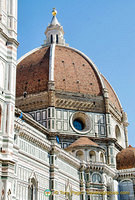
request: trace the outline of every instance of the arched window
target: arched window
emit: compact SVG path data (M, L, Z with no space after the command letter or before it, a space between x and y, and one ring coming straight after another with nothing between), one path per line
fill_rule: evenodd
M1 123L2 119L1 121L2 115L2 108L0 104L0 130L1 128Z
M79 149L76 153L76 157L81 160L85 159L84 158L84 155L82 151L80 150Z
M111 197L111 196L110 192L112 191L110 186L107 186L107 199L110 199Z
M122 141L121 140L121 136L120 127L119 129L118 125L116 125L115 130L115 135L118 142Z
M87 199L90 200L90 196L89 194Z
M119 183L119 188L120 200L130 200L128 199L133 200L135 199L134 197L135 197L134 195L133 182L129 180L125 180Z
M34 174L35 175L30 178L29 179L28 195L28 200L37 200L38 194L38 183L36 179L36 177L33 177L36 175Z
M74 199L72 198L73 196L71 190L72 192L72 185L70 184L69 179L68 179L65 185L65 198L63 199L70 200Z
M100 155L100 162L104 163L104 156L102 152Z
M96 162L96 155L94 151L90 151L89 153L90 161L95 162Z
M95 183L101 183L101 177L98 173L94 173L92 176L92 182Z
M56 36L56 44L58 44L58 33Z
M4 65L1 61L0 63L0 76L1 74L0 83L0 88L4 88Z
M53 35L51 35L51 43L53 43Z

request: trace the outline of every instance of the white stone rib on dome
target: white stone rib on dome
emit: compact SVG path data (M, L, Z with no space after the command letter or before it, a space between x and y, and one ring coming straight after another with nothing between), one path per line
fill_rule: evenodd
M55 55L55 43L53 43L52 45L51 43L50 49L49 62L49 81L54 81L54 69Z

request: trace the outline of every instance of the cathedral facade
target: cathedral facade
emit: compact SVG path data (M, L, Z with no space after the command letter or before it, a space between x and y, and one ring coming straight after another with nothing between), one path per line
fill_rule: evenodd
M70 47L65 43L64 36L64 31L56 16L57 12L54 8L52 12L53 17L45 32L46 40L42 46L31 51L22 57L16 63L17 48L18 44L17 39L17 0L0 1L0 103L0 200L59 200L135 200L135 148L128 146L128 135L127 130L128 122L127 117L114 90L92 61L84 54L80 51Z

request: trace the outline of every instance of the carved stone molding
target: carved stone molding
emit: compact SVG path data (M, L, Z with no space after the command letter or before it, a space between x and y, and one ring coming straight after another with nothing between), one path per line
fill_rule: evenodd
M51 149L51 148L50 144L46 144L48 143L43 140L42 141L33 136L32 137L29 133L22 131L24 132L20 132L19 135L20 137L25 139L26 140L36 144L39 148L42 148L48 151L52 150Z
M16 99L16 107L20 109L24 112L29 112L31 111L40 109L45 108L49 106L48 97L48 92L46 91L44 92L42 92L38 94L34 94L28 95L24 98L24 96L18 97Z

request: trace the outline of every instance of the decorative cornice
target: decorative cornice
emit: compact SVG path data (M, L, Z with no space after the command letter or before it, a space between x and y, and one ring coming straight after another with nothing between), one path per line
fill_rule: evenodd
M122 113L119 112L115 106L114 108L114 106L109 100L109 111L120 124L122 121Z
M61 150L58 155L59 158L67 162L79 170L80 166L80 160L79 160L70 154L68 153L64 150L60 148Z
M77 93L61 91L55 90L55 107L60 108L68 109L79 110L93 112L104 113L105 109L104 110L104 105L103 96L88 95Z
M120 174L133 173L135 173L135 168L130 168L132 169L127 169L117 170L117 173Z
M16 106L25 112L31 111L33 110L45 108L49 106L48 97L48 91L43 91L45 92L41 92L37 94L31 94L26 96L28 97L24 98L24 96L18 97L16 99Z
M60 107L64 106L66 108L71 108L69 109L76 108L79 110L88 109L90 109L95 106L95 102L85 102L72 100L64 99L56 99L56 107Z
M27 114L23 113L23 121L24 119L26 123L27 123L38 130L42 133L46 135L46 134L49 135L49 133L47 129L42 125L40 124L36 121L28 116ZM18 118L21 114L22 112L20 109L16 108L15 109L15 114Z
M133 178L135 177L135 171L133 171L133 172L129 170L129 171L122 172L118 172L117 174L117 178L124 178L128 177Z
M47 141L43 140L42 141L42 137L41 139L37 139L37 137L33 136L32 136L27 132L26 131L24 132L25 131L19 133L19 135L20 137L26 139L26 140L31 142L35 144L41 148L46 149L44 150L50 151L51 150L51 146L49 145L51 145L49 141L45 140Z
M119 144L116 139L114 140L116 140L115 145L116 148L120 151L124 148L120 145Z
M9 164L14 165L15 163L15 161L11 160L7 160L0 158L0 163L3 164Z
M94 162L89 164L87 163L85 171L86 169L87 171L87 167L88 168L93 171L95 170L96 171L101 171L111 176L111 177L115 177L116 173L116 169L111 168L111 167L104 163Z
M11 38L6 34L4 33L2 28L0 28L0 32L3 37L4 35L4 39L5 37L9 43L14 44L17 46L19 45L18 41L13 38Z

